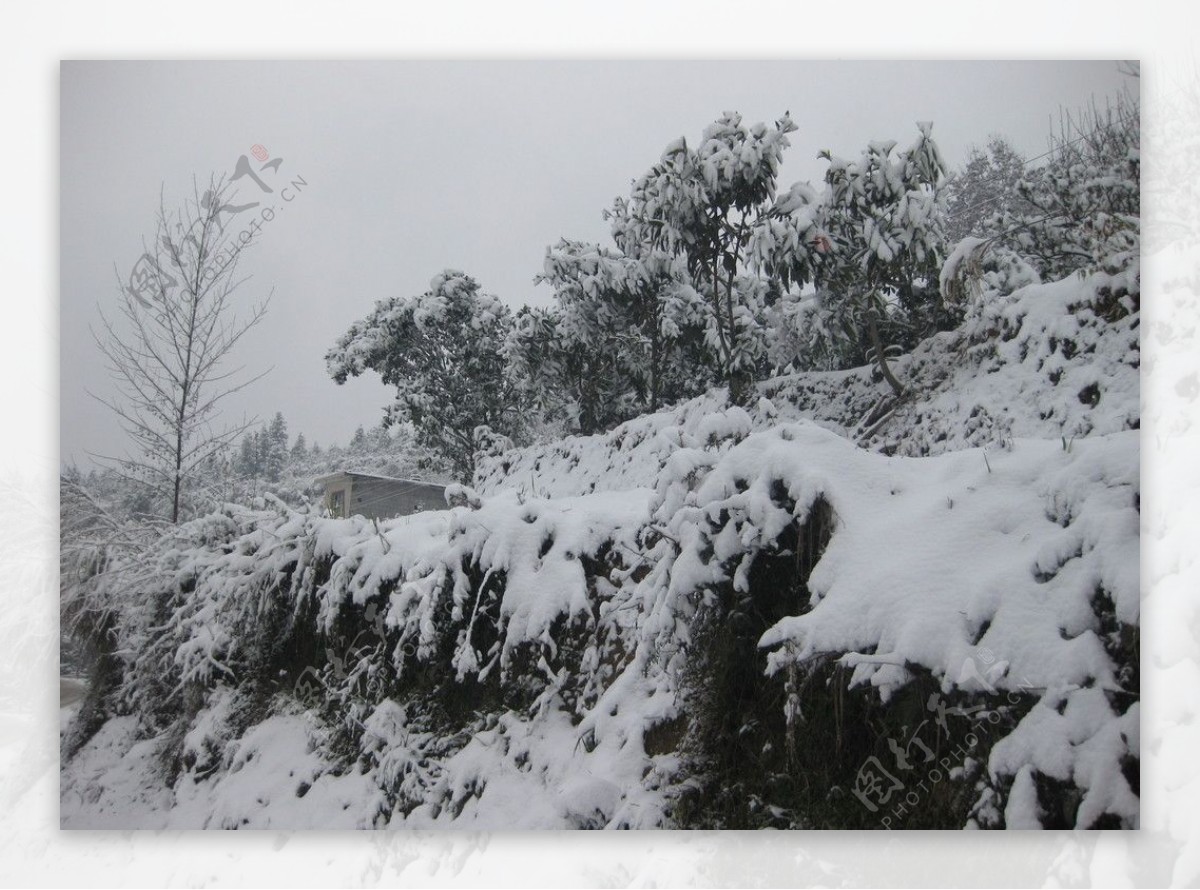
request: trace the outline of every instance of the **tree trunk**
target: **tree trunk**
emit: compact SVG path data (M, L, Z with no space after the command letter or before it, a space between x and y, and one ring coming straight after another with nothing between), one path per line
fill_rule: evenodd
M661 384L660 377L660 366L661 336L656 326L651 338L651 361L650 372L651 376L650 385L650 412L657 412L659 408Z
M729 377L729 398L731 404L745 407L747 403L749 396L753 389L753 382L749 374L743 370L731 370Z
M182 406L176 419L174 463L173 494L172 512L171 519L172 524L178 524L180 515L183 471L183 450L184 446L183 435L185 419ZM181 405L186 405L186 385Z
M876 307L872 305L868 312L868 330L878 366L884 378L890 385L897 396L903 396L904 388L892 373L886 359L878 328Z

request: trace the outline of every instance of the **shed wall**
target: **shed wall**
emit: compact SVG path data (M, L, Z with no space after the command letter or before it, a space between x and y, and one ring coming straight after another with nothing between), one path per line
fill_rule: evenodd
M349 509L350 515L361 515L369 519L381 519L408 514L422 510L445 509L444 486L426 483L412 483L399 481L355 478L351 487Z

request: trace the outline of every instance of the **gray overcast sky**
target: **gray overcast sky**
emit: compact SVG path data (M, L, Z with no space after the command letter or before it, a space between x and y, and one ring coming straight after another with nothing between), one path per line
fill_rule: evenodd
M872 138L913 139L917 120L934 120L934 135L952 167L992 133L1006 134L1025 156L1041 153L1061 107L1073 109L1129 86L1114 62L418 62L63 62L61 73L61 440L63 461L87 462L86 452L124 453L124 442L114 417L84 391L108 391L103 364L89 332L99 305L113 308L118 296L114 264L125 278L152 232L161 188L170 207L190 193L192 178L231 172L238 157L259 143L281 160L280 181L302 177L308 184L267 226L242 267L252 275L239 299L247 303L275 289L269 316L242 345L239 359L254 370L274 366L270 374L228 403L232 416L285 414L291 431L325 444L347 441L357 425L375 425L391 395L374 374L337 387L325 374L323 355L341 333L380 299L421 293L444 267L462 268L511 305L551 302L547 290L532 286L546 246L563 236L605 241L608 232L599 214L681 134L693 140L723 109L739 110L747 121L773 120L787 109L798 125L779 181L821 180L820 149L853 156ZM253 185L237 191L238 199L255 200Z

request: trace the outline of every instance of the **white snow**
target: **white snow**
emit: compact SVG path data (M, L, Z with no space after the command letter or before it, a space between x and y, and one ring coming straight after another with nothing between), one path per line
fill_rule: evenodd
M674 753L647 754L646 732L678 715L691 622L714 589L748 590L751 568L789 526L804 522L819 499L832 507L833 535L808 581L809 607L770 626L760 639L771 673L805 668L817 654L837 659L849 687L866 687L885 704L919 674L934 677L945 694L1032 696L1033 705L989 751L981 800L1014 828L1041 825L1035 774L1075 785L1081 796L1076 823L1083 828L1106 815L1136 826L1139 800L1122 774L1123 763L1139 756L1137 691L1113 660L1114 631L1099 619L1110 599L1114 621L1135 629L1140 620L1137 317L1101 319L1108 275L1027 286L983 305L965 330L937 336L894 364L918 395L896 407L889 423L862 423L887 392L867 369L768 380L751 409L725 406L719 392L595 435L488 457L473 489L454 487L450 508L381 523L235 508L180 528L135 596L177 591L164 631L145 623L124 629L131 643L158 638L163 659L135 663L127 680L206 690L180 742L187 768L170 778L160 763L166 739L143 730L134 716L114 717L63 766L62 819L65 827L645 827L669 825L670 794L681 763ZM236 726L234 689L250 669L254 630L278 604L301 621L311 605L315 633L333 635L340 621L376 608L388 645L352 653L349 675L420 684L421 672L438 663L467 688L494 687L524 703L464 717L461 732L447 737L410 701L362 692L356 681L323 673L329 696L359 728L359 750L349 760L329 754L329 716L306 710L282 690L252 726Z

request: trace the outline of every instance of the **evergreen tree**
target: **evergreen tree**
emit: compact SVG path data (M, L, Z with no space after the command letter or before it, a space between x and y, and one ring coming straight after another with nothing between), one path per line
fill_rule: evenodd
M474 435L477 427L485 425L502 435L511 435L521 424L513 383L506 371L503 346L512 322L512 312L493 295L482 293L476 280L461 272L449 270L434 278L428 291L416 297L392 299L378 303L372 313L352 326L327 355L328 373L339 383L370 370L378 372L385 383L396 388L396 399L385 414L385 423L410 422L418 444L449 464L458 478L469 482L474 470Z
M530 386L532 399L551 415L561 405L570 428L586 434L605 429L641 412L657 410L661 405L701 391L710 378L703 348L703 310L676 259L623 236L624 202L618 201L609 218L614 220L614 238L621 246L616 250L564 239L547 250L543 273L537 279L553 285L557 304L555 311L522 311L506 345L513 368Z
M998 215L1008 215L1027 207L1017 188L1025 173L1025 162L1008 141L1003 136L993 135L988 142L986 150L972 149L963 168L946 182L946 235L948 244L954 245L966 237L984 235L988 222Z
M239 475L248 478L257 477L261 471L259 463L257 432L249 431L241 438L237 463L237 471Z
M270 448L267 430L264 426L255 432L254 437L258 472L257 476L265 478L267 474L270 461Z
M920 135L911 147L894 154L895 141L872 142L857 161L850 162L822 153L829 162L822 220L830 242L823 246L819 269L817 312L823 329L834 337L847 365L869 357L898 396L905 390L888 365L887 348L906 348L938 322L947 323L939 313L938 274L945 249L940 188L946 168L927 124L919 124Z
M390 452L394 443L387 424L380 423L371 430L367 437L367 447L372 450L378 453Z
M509 376L521 402L540 414L546 423L562 423L570 431L589 434L608 428L636 413L627 381L619 375L617 359L612 350L582 342L566 333L561 310L524 307L517 313L504 345Z
M635 182L629 202L623 208L622 234L627 242L680 258L703 312L706 342L721 380L727 384L734 403L748 399L752 380L762 371L770 333L766 318L768 307L791 285L801 286L812 278L812 249L820 235L815 219L814 194L805 184L797 184L776 201L776 178L789 133L796 129L787 113L772 126L760 123L747 128L737 112L727 112L705 130L697 148L691 149L682 137L669 144L658 163Z
M286 422L281 412L277 412L268 427L262 434L262 442L264 454L263 467L264 476L271 482L279 482L288 460L288 435Z

